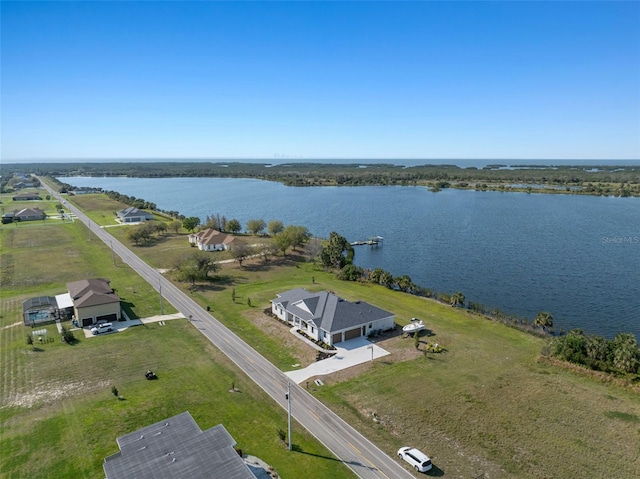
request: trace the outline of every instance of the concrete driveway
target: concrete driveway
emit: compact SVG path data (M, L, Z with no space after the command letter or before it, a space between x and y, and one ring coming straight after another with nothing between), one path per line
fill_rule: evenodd
M175 319L184 319L183 315L179 313L175 313L173 314L161 315L138 319L134 319L132 320L127 318L125 321L116 321L112 323L114 327L114 331L110 333L102 333L97 336L102 336L125 330L130 327L137 326L148 323L159 322ZM83 332L86 338L91 338L98 337L89 332L92 326L88 326L83 328L75 328L71 330L81 329ZM123 317L127 317L125 313Z
M370 342L364 337L357 338L342 342L337 345L337 352L333 357L316 362L303 369L285 372L287 376L298 384L303 382L312 377L325 375L370 361L387 355L391 353Z

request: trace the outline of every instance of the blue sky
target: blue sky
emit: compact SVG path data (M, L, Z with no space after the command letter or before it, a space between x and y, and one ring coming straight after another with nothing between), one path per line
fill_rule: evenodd
M1 152L3 161L34 159L228 158L237 159L444 158L549 159L640 159L640 2L78 2L1 2Z

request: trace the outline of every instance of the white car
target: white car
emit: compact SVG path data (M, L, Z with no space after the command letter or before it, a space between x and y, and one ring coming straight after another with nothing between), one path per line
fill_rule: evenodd
M110 332L114 330L112 323L101 323L90 329L91 333L95 335L106 332Z
M428 471L432 468L432 464L430 459L427 455L415 448L407 447L403 447L398 450L398 454L399 458L403 459L414 467L415 470L419 472L424 472Z

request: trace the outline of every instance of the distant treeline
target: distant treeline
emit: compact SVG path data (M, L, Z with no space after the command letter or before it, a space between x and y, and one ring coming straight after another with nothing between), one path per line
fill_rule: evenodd
M600 195L629 196L640 196L640 166L593 165L557 166L518 165L513 167L497 164L481 168L471 167L463 168L453 165L426 165L405 167L401 165L354 163L350 164L294 163L272 165L264 163L212 162L106 162L102 163L45 163L7 164L2 166L3 173L27 171L46 176L119 176L149 178L188 177L252 178L280 182L290 186L352 186L377 185L428 186L436 191L444 188Z

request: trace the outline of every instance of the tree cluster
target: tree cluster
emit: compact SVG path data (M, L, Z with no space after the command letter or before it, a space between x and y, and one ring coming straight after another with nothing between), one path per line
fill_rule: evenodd
M215 273L220 270L220 266L216 263L211 255L202 251L195 251L195 252L185 255L175 260L173 266L173 270L177 279L183 282L187 282L194 286L197 281L208 281L211 273Z
M591 369L613 373L632 374L639 374L640 360L640 351L635 336L631 333L619 333L611 340L595 335L586 335L582 329L575 329L562 336L555 337L551 342L550 351L552 355L563 360L582 365Z
M143 209L156 210L157 208L156 204L134 196L125 195L115 191L105 191L105 194L110 198L117 201L139 209Z
M164 222L146 222L131 228L127 233L127 239L135 245L138 246L146 246L152 243L154 234L160 235L166 232L168 228Z
M29 170L41 175L56 176L102 176L157 177L211 177L256 178L271 181L277 181L293 186L350 185L428 185L438 189L449 187L485 189L509 189L511 184L525 184L548 185L546 193L559 186L567 187L556 191L577 194L604 194L620 196L640 196L640 174L635 166L621 165L564 165L560 166L516 165L512 168L507 168L507 164L488 165L483 168L469 167L465 168L454 165L426 165L408 166L389 164L362 164L286 163L275 165L257 163L223 162L219 163L199 162L109 163L40 163L3 165L3 172ZM571 188L580 185L580 191ZM543 190L533 188L532 192Z

